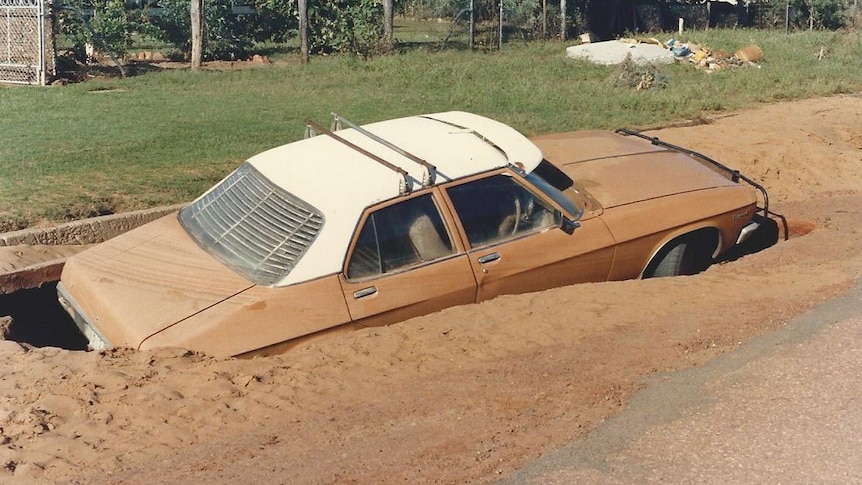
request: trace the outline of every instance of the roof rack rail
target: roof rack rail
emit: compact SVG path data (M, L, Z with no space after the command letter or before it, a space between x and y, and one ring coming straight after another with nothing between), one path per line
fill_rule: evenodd
M309 119L305 120L306 127L326 135L343 144L355 150L365 156L377 162L402 176L402 180L399 184L399 195L405 195L411 192L410 187L409 174L403 169L362 148L339 136L322 126Z
M459 125L450 121L448 121L432 117L428 115L422 115L420 117L448 125L464 132L469 133L476 137L500 153L504 157L506 158L508 166L513 169L523 174L524 170L523 164L520 162L513 162L510 160L508 155L504 150L491 140L474 129Z
M342 122L359 133L383 145L401 155L420 165L425 169L421 183L423 187L428 187L434 184L436 177L436 166L412 154L379 136L372 133L358 125L332 111L333 123L333 130L338 129Z

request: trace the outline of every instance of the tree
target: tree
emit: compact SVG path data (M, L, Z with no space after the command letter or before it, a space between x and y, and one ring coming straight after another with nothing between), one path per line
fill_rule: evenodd
M203 53L203 0L190 0L191 30L191 70L196 71L200 69L202 63Z
M389 51L393 50L394 46L393 29L393 17L394 15L393 0L383 0L384 16L384 50Z
M298 0L299 31L301 61L307 63L309 60L308 28L308 7L307 0Z
M560 35L562 41L566 41L567 37L567 9L566 11L567 4L567 0L560 0L560 14L561 18Z

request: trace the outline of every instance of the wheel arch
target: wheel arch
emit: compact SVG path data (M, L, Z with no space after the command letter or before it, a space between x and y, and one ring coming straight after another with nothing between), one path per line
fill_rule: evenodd
M649 278L664 254L680 242L687 241L692 242L697 252L696 257L703 263L708 260L703 266L705 270L718 255L722 247L722 234L719 228L714 226L704 226L700 227L688 227L670 233L655 247L641 273L640 278Z

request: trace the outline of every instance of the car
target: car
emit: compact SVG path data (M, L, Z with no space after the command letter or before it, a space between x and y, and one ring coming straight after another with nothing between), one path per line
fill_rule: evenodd
M174 345L219 356L272 355L331 331L391 324L458 305L578 283L693 274L746 244L771 222L766 190L749 178L705 156L629 130L557 133L530 139L505 124L474 114L454 111L399 118L360 126L336 114L332 130L307 120L310 137L254 155L215 186L176 213L146 224L67 259L58 288L60 300L94 350L120 346L144 349Z

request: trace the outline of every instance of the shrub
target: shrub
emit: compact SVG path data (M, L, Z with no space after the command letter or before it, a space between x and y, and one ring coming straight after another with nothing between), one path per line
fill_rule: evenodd
M767 12L768 22L777 27L785 25L785 18L789 16L789 26L795 29L806 29L810 26L820 29L836 30L847 26L852 7L846 0L789 0L789 15L786 13L787 2L775 2L771 3Z
M121 57L125 54L132 43L132 37L139 27L139 19L125 2L125 0L89 0L86 4L79 0L67 3L65 8L61 9L58 14L58 23L60 32L71 39L76 59L80 61L87 61L85 50L85 44L93 45L97 50Z
M255 23L252 14L233 14L231 0L206 0L204 4L203 56L205 60L228 59L240 59L246 57L254 42ZM191 51L191 32L190 5L188 0L160 0L159 5L161 9L158 15L150 16L146 32L153 37L172 45L188 57Z
M330 41L329 45L319 42L313 42L321 50L333 49L337 51L360 55L364 59L381 52L383 37L383 4L376 0L346 0L348 1L331 2L327 8L309 7L310 38L316 39L317 35Z
M298 30L298 6L296 0L257 0L254 5L257 19L253 27L253 36L256 41L270 41L278 43L282 43L297 36Z
M309 2L308 9L309 24L308 28L309 50L313 53L323 53L342 52L356 54L366 58L381 51L383 36L383 8L380 0L330 0L323 2ZM266 19L278 19L281 25L271 20L259 24L257 39L279 41L296 36L298 28L298 8L296 0L261 0L256 5L256 10Z

